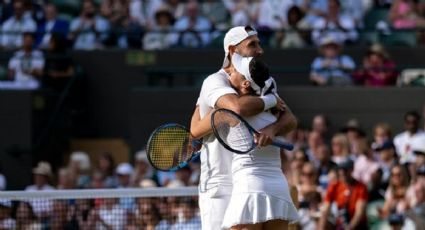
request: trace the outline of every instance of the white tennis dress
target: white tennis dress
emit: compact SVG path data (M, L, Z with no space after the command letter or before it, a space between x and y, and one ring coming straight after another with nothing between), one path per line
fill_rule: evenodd
M233 188L230 201L225 213L222 226L223 230L239 224L253 224L275 219L294 221L298 219L298 214L291 198L287 181L281 169L280 148L272 146L268 146L254 149L250 154L233 154L232 171ZM265 112L255 115L246 119L254 128L258 130L276 121L276 117L269 113Z

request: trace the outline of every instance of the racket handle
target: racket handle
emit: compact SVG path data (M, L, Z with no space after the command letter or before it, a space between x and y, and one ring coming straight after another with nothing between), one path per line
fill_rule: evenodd
M284 141L274 140L273 139L272 145L278 147L282 148L286 150L289 150L290 151L294 149L294 148L293 144L282 142Z

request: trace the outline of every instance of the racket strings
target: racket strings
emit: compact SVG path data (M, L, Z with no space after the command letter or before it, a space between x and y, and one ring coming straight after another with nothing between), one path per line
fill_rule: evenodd
M233 149L238 150L244 152L251 150L254 144L254 137L251 132L249 128L246 126L244 122L241 122L239 118L230 113L226 112L220 112L219 114L215 114L214 118L214 122L216 130L218 134L218 138L219 138L228 146Z
M191 140L189 132L183 128L178 126L169 126L171 127L166 127L159 130L153 135L150 141L148 148L148 152L151 162L156 168L161 169L167 170L177 166L181 163L190 159L192 155L191 148Z

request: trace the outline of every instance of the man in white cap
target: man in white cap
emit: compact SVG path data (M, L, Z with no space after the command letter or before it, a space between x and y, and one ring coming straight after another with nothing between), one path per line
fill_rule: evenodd
M220 229L225 211L231 195L232 187L231 169L232 157L232 153L225 149L208 130L200 130L194 124L209 114L215 108L224 108L232 110L243 116L251 116L274 107L280 102L280 107L285 107L285 110L277 122L270 125L259 131L262 133L257 141L260 146L270 144L272 139L278 134L282 132L286 132L292 129L296 126L296 119L288 108L284 106L284 102L279 98L272 94L265 95L260 97L256 96L249 96L239 97L235 89L232 88L228 80L230 70L233 68L231 61L231 56L235 53L249 57L260 56L264 53L255 29L249 26L239 26L231 29L225 34L224 43L225 58L222 68L217 72L209 76L204 80L192 119L191 132L194 138L203 138L204 146L201 151L201 172L199 186L199 204L203 230L214 229ZM208 118L203 120L208 122Z

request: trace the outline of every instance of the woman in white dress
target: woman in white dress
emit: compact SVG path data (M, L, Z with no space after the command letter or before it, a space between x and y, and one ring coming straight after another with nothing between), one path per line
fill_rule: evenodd
M298 219L298 214L290 195L288 183L281 169L280 148L269 145L254 149L251 153L245 154L233 154L232 171L233 189L231 199L224 217L222 227L224 229L240 230L245 229L249 230L264 229L287 229L288 223ZM251 94L264 95L271 92L276 92L276 87L273 79L269 76L268 67L260 59L249 57L243 57L235 53L232 56L232 63L234 67L231 71L229 79L230 83L236 90L241 95ZM249 117L244 117L256 130L260 130L278 119L272 112L268 111ZM205 125L209 123L202 120L197 123L192 121L192 125ZM261 139L261 135L256 139Z

